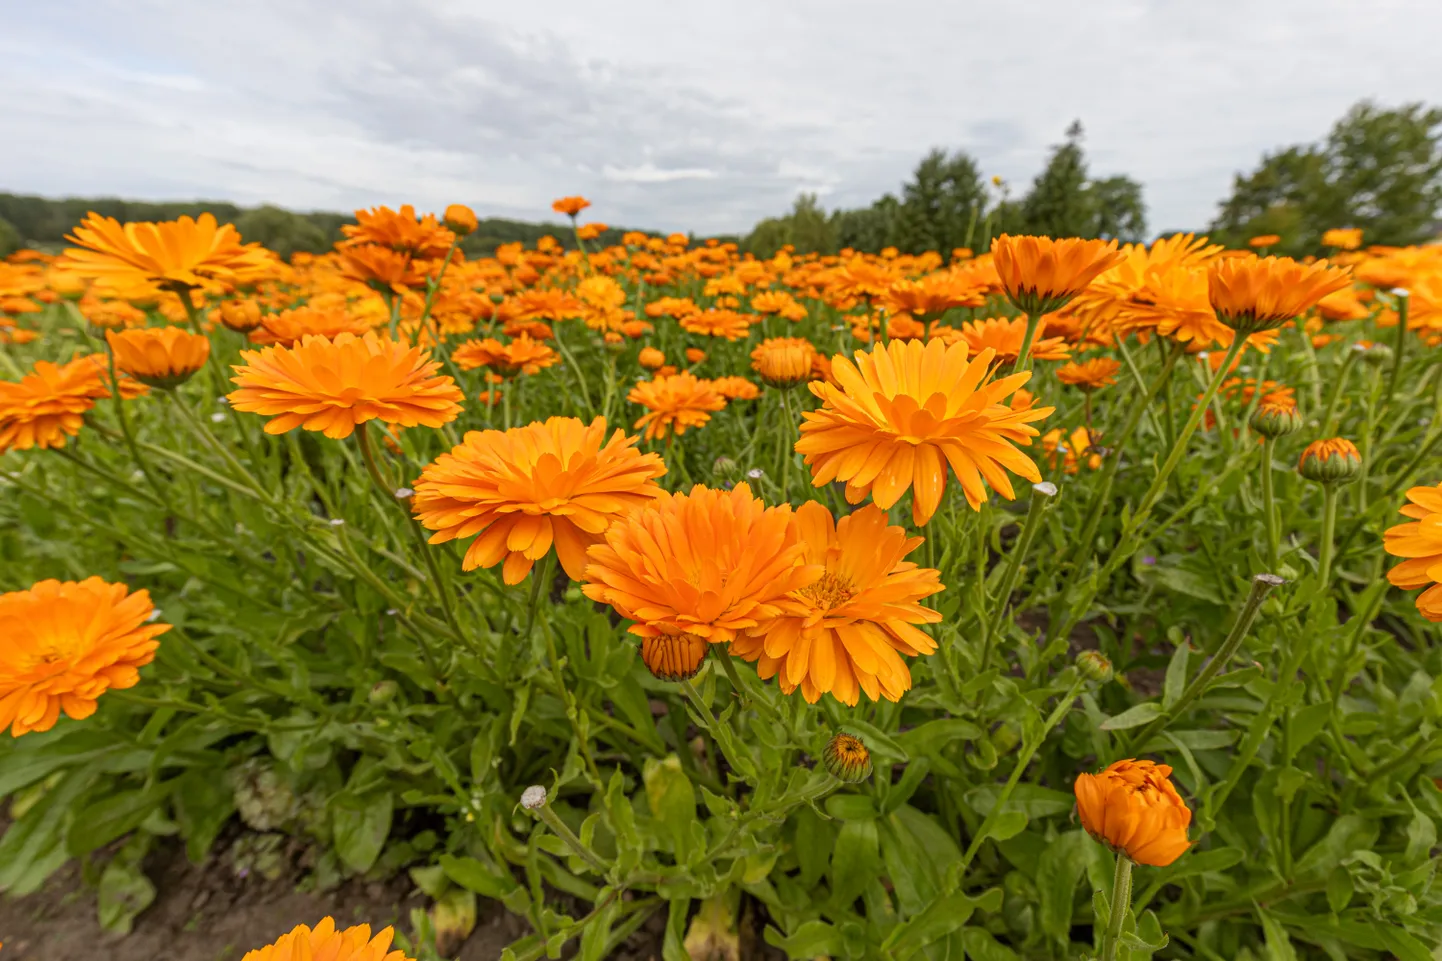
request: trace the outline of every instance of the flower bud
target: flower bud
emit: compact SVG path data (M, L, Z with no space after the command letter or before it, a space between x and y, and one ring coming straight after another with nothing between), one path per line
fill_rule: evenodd
M247 333L259 327L262 322L262 314L259 304L252 300L224 301L219 306L220 319L224 326L239 333Z
M1192 814L1168 778L1173 768L1146 760L1118 760L1096 776L1084 773L1077 777L1074 788L1081 824L1094 838L1136 863L1161 867L1169 865L1191 846L1187 835Z
M1301 428L1304 422L1302 415L1295 405L1286 404L1262 403L1254 412L1250 421L1250 428L1264 438L1273 439L1290 434Z
M1113 676L1112 662L1097 650L1085 650L1078 655L1075 662L1078 670L1085 678L1097 683L1105 683L1111 680Z
M713 474L718 480L735 482L740 479L741 474L739 466L733 458L723 455L716 458L712 468Z
M662 635L644 638L642 644L642 658L649 671L659 680L675 683L691 679L698 674L709 650L709 644L705 639L693 634Z
M476 215L469 207L459 204L452 204L446 208L443 217L443 222L445 226L459 236L464 237L473 232L478 227L478 221Z
M1303 477L1323 484L1346 483L1354 480L1361 467L1361 455L1353 443L1343 438L1333 438L1311 442L1303 452L1299 461L1298 470Z
M656 370L662 367L665 363L665 356L663 352L656 348L647 346L639 352L638 361L642 367L651 370Z
M545 806L547 802L547 790L543 786L533 785L526 788L521 795L520 804L525 810L533 811Z
M399 686L395 680L388 679L375 683L368 696L369 704L376 706L384 705L394 699L399 690Z
M1391 347L1382 343L1372 343L1367 345L1361 356L1362 361L1372 367L1382 367L1391 361L1393 353Z
M839 780L849 783L857 783L864 780L872 774L872 766L869 751L859 737L839 731L829 741L824 752L824 763L828 772Z

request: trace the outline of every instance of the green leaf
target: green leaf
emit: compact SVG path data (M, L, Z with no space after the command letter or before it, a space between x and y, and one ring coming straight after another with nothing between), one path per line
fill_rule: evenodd
M1000 943L988 932L979 927L966 927L961 930L962 941L967 957L973 961L1018 961L1017 955L1011 949Z
M860 720L848 719L842 726L843 731L849 729L863 740L871 754L874 762L879 766L892 763L903 763L911 759L904 747L890 736L873 725Z
M1361 816L1348 814L1340 816L1333 821L1326 835L1319 840L1300 857L1295 865L1298 878L1321 878L1329 876L1332 870L1341 860L1357 850L1369 850L1373 848L1379 833L1379 827Z
M1162 705L1164 709L1169 709L1178 701L1186 686L1190 644L1188 640L1182 639L1176 646L1165 675Z
M795 851L801 871L800 880L805 887L812 888L825 872L827 867L835 830L808 806L804 806L792 817L795 824Z
M334 847L342 862L358 874L369 871L379 857L390 831L393 816L394 798L389 792L360 797L344 790L333 799L330 806L332 818Z
M825 805L828 816L842 820L864 820L876 818L879 813L873 798L867 795L849 794L836 794L826 799Z
M162 803L174 788L178 778L146 788L105 795L79 812L66 837L66 849L71 856L78 857L95 851L138 827Z
M934 900L916 917L893 930L887 941L889 949L887 956L903 961L916 951L949 935L964 926L982 902L961 892L956 893Z
M451 881L471 891L496 900L503 900L520 886L510 872L494 868L475 858L443 854L438 861L438 866Z
M1305 706L1297 710L1291 719L1292 747L1294 752L1299 752L1324 729L1334 709L1329 700Z
M662 945L662 961L692 961L684 946L684 937L691 899L684 897L672 900L668 904L669 912Z
M788 957L800 961L810 961L815 958L843 955L845 951L845 940L838 929L824 921L814 920L799 925L790 936L784 936L777 928L768 926L764 933L764 938L767 944L785 951Z
M1283 925L1264 909L1258 909L1258 915L1263 928L1267 958L1271 961L1297 961L1297 954Z
M843 823L832 853L829 879L832 892L832 901L838 908L849 904L857 898L870 880L875 878L881 869L878 828L876 820L856 820Z
M1437 831L1435 821L1414 805L1412 818L1407 827L1407 836L1408 842L1404 858L1407 864L1417 863L1428 858L1437 841Z
M1068 940L1077 887L1085 871L1090 856L1087 848L1088 840L1085 831L1077 830L1060 834L1050 842L1042 853L1038 864L1035 881L1038 889L1041 927L1044 932L1063 942Z
M1032 819L1070 812L1075 806L1074 795L1037 785L1023 783L1016 786L1006 804L1006 809L1020 811ZM1001 786L993 784L975 787L965 795L965 801L971 808L984 817L989 814L996 804L1001 791Z
M677 756L673 754L660 761L648 757L643 770L644 789L651 813L670 840L677 862L686 863L694 844L690 826L697 820L697 802L694 789Z
M1118 731L1139 727L1150 722L1163 714L1162 707L1155 702L1149 701L1134 706L1118 715L1109 718L1100 725L1101 730L1108 731Z
M223 773L215 768L193 768L178 779L172 803L185 840L188 860L196 864L203 863L224 825L235 812L234 793Z
M156 888L141 870L141 861L149 843L131 843L109 861L102 873L97 888L98 917L101 927L108 932L125 936L131 932L134 919L152 903L156 896Z
M1151 578L1170 590L1214 604L1222 604L1223 600L1212 578L1184 568L1160 566L1151 569Z
M1026 814L1021 810L1005 810L997 816L988 829L988 835L998 841L1004 841L1016 836L1025 830L1029 820Z
M48 877L68 860L65 842L66 827L74 816L71 806L92 783L94 775L82 770L68 773L21 817L10 825L0 843L0 892L21 896L37 891Z
M1354 883L1350 873L1344 866L1337 866L1329 875L1326 888L1326 896L1330 910L1335 914L1344 910L1351 901L1354 891Z

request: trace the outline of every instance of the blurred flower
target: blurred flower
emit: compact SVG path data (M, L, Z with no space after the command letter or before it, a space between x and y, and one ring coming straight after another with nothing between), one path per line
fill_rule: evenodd
M1294 403L1282 403L1262 401L1252 415L1249 425L1252 430L1264 438L1272 439L1292 433L1300 429L1305 421Z
M508 343L503 343L494 338L465 340L452 351L451 358L460 369L468 371L487 366L505 379L521 374L532 375L559 362L559 355L547 345L535 341L524 334Z
M299 925L270 945L247 952L240 961L415 961L399 950L389 950L394 937L393 928L387 927L372 937L369 925L363 924L338 931L333 919L327 916L313 930L304 924Z
M628 392L627 399L646 408L650 411L633 424L636 429L645 428L645 438L649 440L674 434L681 437L688 428L704 426L709 421L711 413L722 410L726 405L726 399L710 381L702 380L688 371L666 376L657 375L653 380L639 382Z
M1114 385L1121 365L1117 359L1106 357L1100 357L1065 364L1056 370L1056 376L1059 382L1088 391L1093 391L1102 387Z
M13 736L52 729L62 709L70 718L83 719L95 713L97 699L107 690L129 688L139 682L138 667L150 663L159 644L156 638L170 629L170 625L151 622L154 609L146 590L130 593L125 584L109 584L95 576L79 582L40 581L27 590L0 594L0 713L0 732L8 727Z
M1063 432L1061 428L1056 428L1046 433L1041 440L1041 445L1053 469L1058 465L1058 452L1062 455L1060 459L1061 465L1066 473L1073 474L1077 472L1079 464L1084 456L1088 469L1095 470L1102 465L1102 457L1093 449L1091 433L1083 426L1077 427L1063 443Z
M1086 240L1075 238L1056 239L1028 235L1016 236L1002 234L992 243L992 260L1008 299L1025 314L1039 316L1059 309L1084 290L1099 274L1120 262L1124 254L1118 251L1116 241Z
M204 366L210 354L210 340L205 336L191 333L178 326L160 328L137 328L120 332L106 331L106 338L114 358L116 369L151 387L171 389L186 381Z
M367 244L346 248L340 251L342 275L370 286L383 292L405 294L409 288L425 283L425 275L419 270L409 254L374 244Z
M262 312L259 304L252 300L229 300L221 303L217 312L223 325L229 329L241 333L248 333L262 324Z
M575 218L581 211L591 206L590 201L580 196L568 196L553 201L552 206L553 211Z
M472 209L465 205L459 204L451 204L445 210L443 216L443 224L458 236L464 237L475 231L478 226L478 218Z
M960 336L968 346L972 355L991 349L1002 363L1014 361L1019 357L1028 322L1027 318L1023 316L1014 318L993 318L966 322L961 329ZM1040 360L1064 360L1070 357L1071 351L1064 339L1059 337L1044 338L1048 322L1043 318L1039 323L1031 351L1031 357Z
M479 534L466 551L462 569L489 568L504 560L504 583L518 584L553 545L563 568L572 580L583 579L587 547L598 542L614 520L661 493L654 479L667 472L659 455L635 450L637 440L618 428L607 441L605 419L598 417L587 426L577 418L555 417L506 431L468 431L462 443L427 466L416 484L412 509L424 527L437 532L429 541L437 544Z
M60 265L63 270L76 277L93 280L98 287L122 288L142 282L182 288L201 286L211 281L239 286L260 280L274 271L274 256L258 244L244 244L232 224L218 224L213 214L203 213L197 220L184 215L174 221L121 223L91 212L67 239L80 247L67 249Z
M664 353L655 347L648 346L641 349L638 355L638 363L644 368L651 370L655 370L663 366L666 362Z
M1257 258L1248 256L1222 259L1211 264L1207 277L1210 302L1220 321L1243 335L1278 328L1315 305L1328 294L1348 286L1351 282L1350 273L1321 261L1308 265L1283 257Z
M1075 783L1078 814L1083 827L1097 840L1139 864L1163 867L1172 863L1190 847L1187 833L1192 814L1168 778L1173 768L1146 760L1118 760L1098 775L1080 774Z
M688 364L694 365L702 363L706 358L706 353L702 349L691 347L685 349L685 357Z
M1355 250L1361 246L1363 231L1359 228L1335 228L1324 231L1320 242L1324 245L1344 250Z
M274 417L264 426L267 433L280 434L299 426L337 440L349 437L357 426L374 419L406 426L438 427L459 415L462 393L450 377L434 375L441 362L430 360L426 351L368 333L362 338L344 332L332 340L308 334L298 345L240 352L243 365L235 367L237 390L227 395L234 409Z
M743 377L737 376L727 376L710 380L711 386L729 401L744 400L753 400L760 396L760 391L757 385Z
M784 389L792 387L814 378L814 361L818 354L812 343L804 338L784 337L767 339L751 351L751 366L768 386Z
M587 223L576 228L577 236L582 240L593 240L597 238L609 228L607 224L601 223Z
M374 245L420 259L431 259L443 257L455 241L455 235L440 223L432 213L418 218L413 206L408 204L396 211L384 206L354 212L358 223L342 225L341 230L347 239L341 243L341 247L353 249L365 245Z
M730 342L745 338L750 331L751 321L747 316L732 310L712 309L688 315L680 319L681 328L691 333L722 338Z
M1264 248L1274 246L1281 241L1280 236L1273 234L1253 236L1247 242L1250 247L1257 248Z
M17 382L0 381L0 454L12 450L28 450L37 446L43 449L65 447L67 438L77 435L83 423L83 415L93 408L96 400L110 397L109 378L103 358L95 355L82 355L63 365L37 360L32 371ZM137 382L123 379L120 385L121 397L137 396L147 390Z
M1384 548L1389 555L1404 559L1387 573L1390 584L1405 590L1425 588L1416 600L1417 609L1428 620L1434 622L1442 621L1442 483L1434 487L1415 486L1406 492L1409 503L1401 507L1401 513L1413 521L1388 528L1384 535Z
M761 621L732 643L732 653L756 664L760 678L776 676L784 694L800 688L806 701L814 704L824 692L853 707L863 690L871 700L896 700L911 687L911 675L900 655L916 656L935 652L935 641L913 625L940 622L941 614L916 602L942 590L938 572L904 560L924 539L907 537L904 527L889 526L885 512L870 504L836 521L820 502L809 501L796 511L796 530L804 547L803 562L822 568L820 578L793 591L777 604L777 615Z

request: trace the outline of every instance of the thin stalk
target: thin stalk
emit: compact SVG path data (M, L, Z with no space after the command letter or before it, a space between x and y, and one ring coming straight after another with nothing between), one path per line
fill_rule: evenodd
M985 621L982 638L983 648L978 673L984 673L988 668L994 645L993 641L1001 627L1022 566L1041 523L1041 516L1051 498L1057 494L1057 487L1049 482L1035 483L1025 522L1010 555L993 611Z
M1274 437L1265 437L1262 446L1262 459L1261 480L1265 526L1267 541L1267 561L1269 570L1279 570L1279 545L1280 539L1279 526L1275 503L1273 466Z
M1115 961L1117 948L1125 918L1129 911L1132 889L1132 861L1123 853L1117 853L1113 888L1111 896L1109 921L1104 937L1100 955L1101 961Z
M1337 485L1328 482L1324 487L1324 510L1319 559L1319 590L1326 591L1329 585L1334 554L1334 541L1336 518Z
M1340 398L1344 392L1352 368L1359 354L1358 350L1349 350L1336 377L1334 387L1321 421L1322 425L1321 436L1330 437L1335 434L1334 416Z
M1390 406L1397 387L1405 353L1410 298L1410 294L1398 293L1397 298L1398 327L1392 367L1389 372L1384 406Z
M560 818L554 811L548 801L537 807L530 809L533 814L544 823L581 859L600 875L605 878L611 871L611 867L581 841Z
M1027 371L1031 369L1031 350L1037 333L1043 319L1042 315L1034 315L1028 314L1027 325L1018 358L1013 368L1013 372Z

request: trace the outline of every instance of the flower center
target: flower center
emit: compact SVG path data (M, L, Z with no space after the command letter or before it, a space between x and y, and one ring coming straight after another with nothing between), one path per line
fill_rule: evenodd
M797 592L820 609L829 611L849 601L856 593L850 581L831 572L827 572L815 583Z

